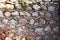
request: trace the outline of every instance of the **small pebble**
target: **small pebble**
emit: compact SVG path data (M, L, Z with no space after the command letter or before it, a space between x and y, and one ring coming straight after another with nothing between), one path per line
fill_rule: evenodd
M7 36L5 40L12 40L12 39L8 37Z
M37 28L36 27L35 32L43 32L44 29L42 28Z
M45 31L49 31L47 32L51 31L51 30L50 26L46 26Z
M33 16L38 16L38 13L37 12L33 12L32 15Z
M0 17L4 17L3 13L4 12L0 10Z
M50 6L49 5L48 10L54 12L55 10L56 9L52 6Z
M8 17L12 14L9 12L5 12L5 16Z
M24 12L20 12L20 15L25 16L26 14Z
M30 24L34 24L35 20L33 19L31 19L29 23Z
M40 6L36 4L37 5L33 5L33 7L35 10L39 10Z
M15 16L19 15L19 12L17 11L10 13Z

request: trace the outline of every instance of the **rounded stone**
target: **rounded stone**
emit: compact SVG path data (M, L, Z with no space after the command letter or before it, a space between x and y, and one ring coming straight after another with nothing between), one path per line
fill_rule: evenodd
M19 21L20 25L24 25L28 23L27 19L20 19Z
M51 30L50 26L46 26L45 31L50 32Z
M33 5L33 7L35 10L39 10L40 6L36 4L37 5Z
M33 16L38 16L38 13L37 12L33 12L32 15Z
M4 13L6 17L10 17L11 13L10 12L6 12Z
M10 13L15 16L19 15L19 12L17 11L13 11L15 12Z
M8 19L4 19L3 18L2 23L7 24L8 24L9 19L8 21Z
M55 7L54 6L50 6L49 5L48 10L53 12L54 10L55 12Z
M0 17L4 17L3 12L4 11L0 10Z
M44 28L37 28L36 27L35 32L43 32Z
M25 16L26 14L24 12L20 12L20 15Z
M30 24L34 24L35 22L34 18L33 20L32 18L29 23Z
M42 12L39 13L41 14L39 15L44 16L44 13Z
M51 17L52 16L51 13L46 13L45 16L47 17Z
M39 22L41 25L46 23L45 19L41 18L40 17L40 22Z
M12 40L12 38L8 37L7 36L5 40Z

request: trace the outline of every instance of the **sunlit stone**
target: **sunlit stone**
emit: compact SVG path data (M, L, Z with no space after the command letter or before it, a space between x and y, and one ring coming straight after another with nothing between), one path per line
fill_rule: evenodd
M0 10L0 17L4 17L3 12L4 11Z
M16 8L20 9L21 7L21 5L17 3L15 6L16 6Z
M8 4L6 4L6 7L9 9L13 9L14 7L14 5Z
M6 2L6 0L0 0L0 2Z
M5 40L12 40L12 39L8 37L7 36Z
M26 40L24 36L22 39L22 40Z
M39 10L40 6L36 4L37 5L33 5L33 7L35 10Z

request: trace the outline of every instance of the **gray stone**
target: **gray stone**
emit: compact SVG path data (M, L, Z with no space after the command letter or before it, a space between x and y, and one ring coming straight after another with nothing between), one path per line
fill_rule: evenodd
M15 15L19 15L19 12L17 11L10 13L15 16Z
M4 11L0 10L0 17L4 17L3 12Z
M51 6L49 6L48 9L50 11L55 11L55 7Z
M36 4L37 5L33 5L33 7L35 10L39 10L40 6Z
M26 12L25 12L28 18L29 17L31 16L30 13Z
M34 24L35 20L33 19L31 19L29 23L30 24Z
M5 40L12 40L12 38L8 37L6 37Z
M41 18L40 17L40 22L38 23L43 24L47 23L46 22L45 19Z
M37 28L36 27L35 32L43 32L44 28Z
M41 40L42 38L43 37L38 37L40 36L36 37L36 40Z
M2 23L7 24L8 24L9 19L8 21L8 19L4 19L3 18Z
M37 12L33 12L32 15L33 16L38 16L38 13Z
M45 31L50 32L51 30L50 26L46 26Z
M25 19L20 19L19 21L20 25L24 25L28 23L29 22Z
M12 19L9 21L10 25L12 24L16 25L17 21L16 21L13 19Z
M54 28L53 29L54 32L58 32L58 27L56 27Z
M52 16L51 13L50 14L49 12L45 14L47 18L48 17L51 17Z
M39 15L44 16L44 13L42 12L39 13L41 14Z
M21 33L23 30L20 26L18 29L18 34L22 34Z
M15 5L17 9L21 9L22 8L20 4L16 3L18 4Z
M25 16L23 15L27 15L23 12L20 12L20 15Z
M5 12L5 16L8 17L12 14L9 12Z

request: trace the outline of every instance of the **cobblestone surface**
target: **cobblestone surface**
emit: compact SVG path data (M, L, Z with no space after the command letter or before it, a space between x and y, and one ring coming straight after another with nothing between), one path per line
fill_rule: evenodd
M60 37L58 35L59 30L58 32L59 24L59 18L57 14L58 12L58 3L56 2L48 2L49 1L51 1L49 0L47 1L48 0L46 0L47 2L44 2L42 0L38 1L40 0L37 0L37 2L33 0L33 3L29 5L33 5L32 6L24 7L26 6L23 7L20 2L20 4L15 0L10 0L12 1L7 0L9 1L3 0L1 1L0 2L1 2L0 5L0 40L60 40ZM8 9L5 8L7 6ZM57 9L56 7L57 5ZM5 7L4 6L5 4Z

